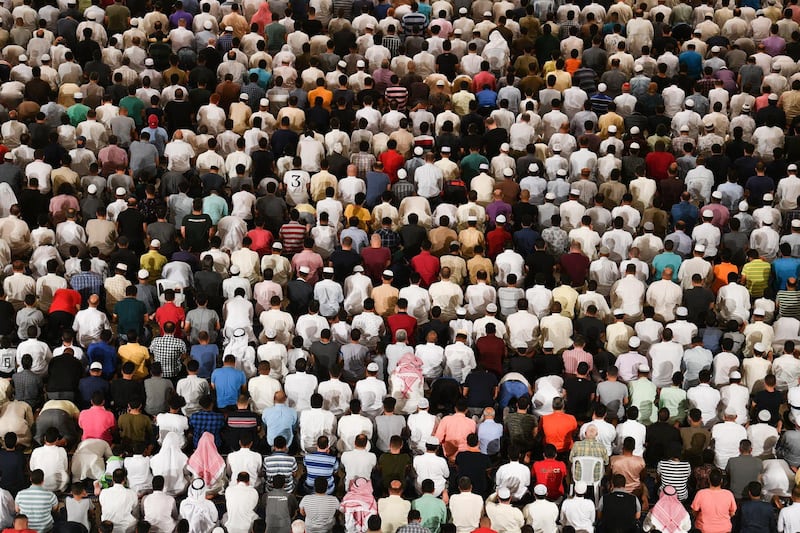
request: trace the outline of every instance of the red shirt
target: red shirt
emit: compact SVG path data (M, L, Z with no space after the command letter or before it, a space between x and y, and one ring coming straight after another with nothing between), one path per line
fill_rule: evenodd
M495 374L500 378L503 374L503 369L502 362L506 352L505 342L500 338L495 335L491 335L487 334L479 338L476 342L477 362L489 371Z
M567 473L567 466L561 461L546 458L543 460L534 462L531 471L533 480L535 479L536 484L543 484L547 486L547 498L553 500L557 499L564 495L564 486L563 481Z
M488 253L488 257L493 260L503 251L505 243L512 240L512 235L502 227L499 227L487 233L486 238Z
M395 150L388 150L381 153L378 158L384 164L384 172L386 172L389 177L391 185L398 181L397 172L398 169L403 168L405 162L405 158L400 153Z
M79 292L72 289L66 289L62 288L55 291L49 311L49 313L53 313L59 311L68 313L74 316L77 313L76 306L80 306L82 298Z
M473 77L473 92L476 93L482 90L484 85L489 85L490 89L494 91L496 87L496 80L494 76L490 72L486 71L481 71Z
M382 273L388 266L387 262L391 262L391 252L387 247L374 248L370 247L361 248L361 256L364 264L365 274L372 279L373 284L377 286L381 283L381 279Z
M250 238L252 242L249 249L258 253L260 257L270 252L271 247L274 240L272 233L268 230L261 228L256 228L247 232L246 236Z
M663 180L668 178L668 168L671 163L675 161L674 156L668 152L651 152L646 155L645 160L647 175L656 180Z
M586 280L589 272L590 260L581 253L569 253L561 256L560 261L561 270L567 273L573 287L582 286Z
M436 281L440 268L440 263L439 259L426 250L422 250L420 253L411 259L411 267L421 276L421 285L424 287L428 287Z
M182 323L185 319L185 312L182 308L177 306L172 302L167 302L157 309L155 315L155 321L159 324L161 335L164 335L164 331L163 326L168 322L173 322L175 325L175 330L174 334L177 338L181 338L183 334L181 326Z
M408 344L413 346L415 344L414 340L416 339L415 330L417 323L416 318L404 312L400 312L387 318L387 322L392 336L392 343L396 342L396 332L401 329L403 329L408 333L407 340Z

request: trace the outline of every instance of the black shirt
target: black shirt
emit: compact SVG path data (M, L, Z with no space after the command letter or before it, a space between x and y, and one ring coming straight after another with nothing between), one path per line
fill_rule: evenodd
M772 425L776 425L779 419L779 410L782 403L783 402L781 393L774 391L770 392L766 390L762 390L756 393L755 393L753 398L755 405L753 411L755 413L765 409L771 413L771 418L769 423Z
M482 408L492 406L494 402L493 392L494 388L498 386L498 379L493 373L483 370L474 370L467 375L463 385L468 391L466 398L469 407L478 407Z
M487 472L492 465L488 456L476 451L462 451L457 454L455 459L456 469L456 478L467 477L472 481L472 491L481 496L486 498L489 494Z
M110 393L114 409L118 413L122 413L126 412L130 400L134 398L140 399L144 405L145 399L145 390L142 380L136 380L116 379L111 382L110 389Z
M567 394L566 403L566 412L574 416L579 420L588 420L591 403L591 396L595 393L596 387L594 382L584 378L573 377L566 380L564 387Z
M193 213L184 217L182 224L185 229L185 237L189 245L192 252L200 252L208 249L209 239L209 231L213 226L210 216L206 214L195 214Z
M334 276L334 280L339 283L343 283L346 278L353 273L353 268L362 262L361 256L351 249L349 250L338 249L333 251L329 259L333 265L335 273Z
M28 486L27 477L25 473L26 469L26 456L19 450L6 450L0 450L0 488L7 490L14 496L21 490Z
M459 62L459 58L451 52L446 52L439 55L436 59L436 64L438 67L438 73L443 74L451 81L456 77L456 66Z
M715 299L713 292L705 287L694 287L684 292L683 301L683 305L688 309L688 320L700 327L705 326L706 317L710 304L714 303Z
M647 427L646 434L646 442L645 459L648 465L655 466L658 461L669 459L669 452L672 444L682 444L679 430L669 423L663 422L657 422Z
M324 381L329 379L329 370L337 361L341 345L333 340L327 343L319 341L314 341L310 347L310 352L314 357L315 374L320 382Z
M138 250L144 251L144 226L145 220L144 216L139 209L129 207L129 208L122 212L117 216L118 230L120 236L126 236L129 240L131 249Z
M542 353L538 353L533 358L535 370L535 375L536 379L544 376L555 375L562 375L564 368L562 356L555 354L547 355Z
M47 390L51 392L76 392L83 373L83 365L73 356L67 354L63 354L53 358L48 365L48 371Z

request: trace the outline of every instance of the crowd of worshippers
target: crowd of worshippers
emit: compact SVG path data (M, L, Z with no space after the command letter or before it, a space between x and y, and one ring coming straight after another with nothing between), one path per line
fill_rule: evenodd
M0 10L0 530L45 533L465 533L800 532L800 134L800 5L794 0L600 2L541 0L243 0L13 0Z

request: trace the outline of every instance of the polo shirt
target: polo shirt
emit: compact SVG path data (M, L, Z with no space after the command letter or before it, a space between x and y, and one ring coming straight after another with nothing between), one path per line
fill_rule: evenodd
M553 444L559 452L569 451L573 445L572 434L577 428L577 422L574 416L561 412L556 412L541 417L540 424L545 436L545 442L548 444Z
M118 331L124 334L131 330L141 333L143 327L146 310L144 303L134 298L130 298L126 298L116 303L114 307L114 313L118 318Z
M52 300L49 310L49 313L60 312L65 312L74 316L77 312L75 306L81 304L81 297L78 291L71 289L57 289L54 294Z
M20 491L15 498L15 502L21 514L25 514L28 518L29 527L39 532L51 530L54 523L52 515L52 508L59 503L54 493L46 490L39 486L31 486L30 488Z
M80 413L78 423L80 427L83 431L82 440L91 439L100 439L104 440L110 444L113 442L113 437L112 432L116 425L113 413L102 406L93 406Z

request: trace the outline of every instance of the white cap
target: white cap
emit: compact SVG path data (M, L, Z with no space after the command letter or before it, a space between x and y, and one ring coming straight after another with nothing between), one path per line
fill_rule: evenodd
M569 195L574 196L578 196L580 195L580 191L577 189L572 189L569 191Z
M612 314L615 316L624 316L625 314L625 313L621 308L617 308L613 310Z
M772 194L770 193L765 193L762 198L764 202L769 202L773 201L774 198Z
M766 314L765 310L763 308L757 307L753 312L753 316L762 317L764 317Z
M236 328L233 332L233 336L236 337L241 337L245 336L246 332L244 328Z
M367 365L366 371L371 372L377 372L379 371L379 367L377 363L373 362L372 362Z
M347 63L345 61L341 60L337 63L337 65L338 67L345 68L347 67Z
M276 338L277 334L277 332L272 328L268 328L270 329L266 329L264 333L267 338L272 339Z
M609 124L608 131L610 133L615 133L617 132L617 128L616 125L612 125L614 124L610 125Z
M485 11L484 13L483 11L483 17L491 17L492 15L493 14L489 11Z
M232 26L226 26L224 29L225 32L233 32L234 30Z
M119 270L123 272L127 272L128 268L128 266L124 263L117 263L115 267L116 270Z
M703 253L707 250L706 249L705 245L701 244L696 244L694 248L695 253L696 252Z
M684 125L679 128L680 133L681 132L689 132L690 130L688 125Z
M102 370L103 368L103 364L98 361L96 361L90 364L90 370Z
M464 307L460 306L455 309L456 315L462 316L460 315L466 315L466 310Z
M553 342L551 341L545 341L542 346L544 350L545 349L554 349L555 347Z
M10 152L6 152L4 155L4 159L9 161L13 161L14 157L12 153Z
M639 64L636 64L634 67L634 72L643 72L644 68L643 65Z
M145 269L140 269L137 274L138 279L148 279L150 275L149 273L150 272Z
M310 270L308 266L307 266L304 265L299 267L299 272L303 274L309 274L310 272Z
M735 370L731 372L729 376L730 379L740 379L742 378L742 374L738 371Z
M139 23L139 19L137 18L131 18L130 21L130 25L134 27L138 27Z
M213 26L212 22L209 20L208 20L203 23L203 28L206 30L211 30Z
M470 222L477 222L477 216L473 215L469 215L467 218L467 221ZM800 220L799 218L798 220Z
M724 411L724 415L734 417L732 416L737 416L737 412L733 406L728 406Z
M777 101L779 98L777 94L776 93L772 93L768 96L768 100L771 101Z
M80 91L73 94L73 98L78 100L83 99L84 96L82 92L81 93Z
M508 177L512 177L513 175L513 169L512 169L508 167L504 169L503 170L503 176Z
M640 364L638 367L638 372L641 373L649 373L651 369L650 368L645 362L644 364Z
M433 446L439 446L440 444L439 439L432 435L427 437L425 441L426 445Z
M353 272L358 273L364 272L364 270L363 266L359 265L357 265L353 268Z
M655 228L653 222L648 221L643 224L643 229L647 231L653 231Z
M87 192L90 194L95 194L97 191L97 186L94 184L90 184L87 188ZM10 155L10 153L5 154L8 155Z
M743 103L741 110L744 111L748 111L748 113L751 109L751 108L750 104L745 103L744 105Z
M495 222L499 224L503 224L506 223L507 220L505 216L506 215L500 214L496 216Z
M231 265L229 269L230 274L235 276L239 274L240 274L241 271L239 266L235 265Z
M582 481L579 481L574 484L574 489L575 493L579 495L583 495L586 493L587 489L588 488L586 483Z
M787 171L797 171L797 165L793 163L787 166Z
M461 28L457 28L455 29L454 30L454 34L457 35L462 35L463 32Z
M548 200L552 201L556 199L555 193L549 192L545 194L545 199Z
M554 143L552 150L554 152L560 152L562 151L562 147L560 143Z
M275 250L282 250L283 248L283 246L281 242L274 242L272 245L272 249Z
M607 85L604 83L600 83L597 88L598 92L602 93L606 92L607 88Z
M510 498L511 497L511 493L509 489L505 486L501 486L497 491L497 495L500 500L506 500Z
M539 171L539 167L537 163L531 163L528 168L528 171L534 173L538 172Z
M719 53L721 52L721 48L720 47L715 45L715 46L712 47L711 50L712 53Z
M746 201L742 201L738 204L738 208L740 212L743 212L748 210L749 209L749 205Z
M767 213L763 216L762 221L762 225L768 225L766 226L772 225L773 221L773 216L769 213Z
M262 107L268 107L269 105L269 100L266 98L261 98L259 102L259 105Z
M479 165L479 169L482 170L488 170L489 168L489 167L488 163L480 163Z
M633 142L632 144L631 142L630 148L636 150L640 148L640 147L639 143L635 142Z
M704 124L705 129L708 130L713 130L714 128L714 124L709 122L709 123Z
M800 228L800 219L793 219L791 222L791 227L794 228Z
M712 198L721 200L723 198L723 194L719 191L714 191L711 196L712 196Z
M641 342L638 336L631 336L628 341L628 345L629 347L634 349L638 348L641 344Z
M250 96L245 93L241 93L239 99L243 101L248 101Z
M382 276L389 278L393 278L394 276L393 271L388 269L387 269L382 272Z
M502 143L500 147L500 150L504 152L508 152L510 149L510 145L507 143Z
M156 248L160 248L161 244L160 240L156 239L152 239L150 242L150 247Z
M556 173L558 177L559 176L563 177L567 176L567 171L564 169L558 169Z
M40 59L43 62L47 62L51 60L50 55L48 54L43 54Z
M703 210L702 215L703 218L713 218L714 214L712 210L708 209L704 209L706 210Z
M21 62L27 62L28 60L28 59L27 55L23 54L22 53L19 57L18 55L18 61Z
M694 100L686 100L684 105L686 109L687 108L692 108L696 105L695 104Z
M366 29L369 29L374 30L375 28L374 24L370 23L367 23L365 26Z
M429 401L425 398L423 397L418 400L418 408L423 409L428 409L429 407Z
M675 312L676 316L680 317L684 317L688 316L688 311L686 307L681 306L677 308Z
M123 196L127 194L127 190L126 189L122 187L118 187L115 191L115 195L118 196Z
M407 172L406 170L401 168L397 170L397 176L399 180L403 180L403 179L407 178Z
M440 80L442 79L438 80L437 79L436 85L441 87L445 86L445 84L444 80Z
M416 156L420 156L422 155L424 151L422 147L420 146L418 146L414 148L414 153Z
M765 353L767 350L766 351L766 347L763 343L759 342L753 346L754 351L761 353Z
M543 484L536 484L534 488L534 494L538 496L546 496L547 494L547 486Z
M496 313L498 309L496 304L493 303L489 303L486 308L486 311L489 313Z
M770 421L772 416L770 412L766 409L763 409L758 412L757 418L758 416L759 421L766 422Z
M334 274L334 268L332 267L324 267L323 269L323 273L326 274Z
M466 7L461 7L459 10L459 14L460 14L464 15L468 13L468 11Z
M448 146L443 146L441 149L441 153L447 153L447 154L451 153L451 148Z
M365 68L365 62L362 60L358 60L356 64L357 68Z

